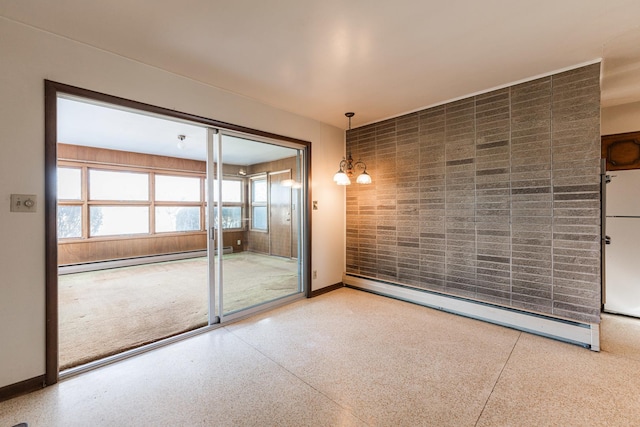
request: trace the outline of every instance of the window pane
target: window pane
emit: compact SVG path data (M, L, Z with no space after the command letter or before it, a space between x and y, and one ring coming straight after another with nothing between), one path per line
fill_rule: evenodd
M181 201L200 202L200 179L195 177L183 177L175 176L155 175L155 200L160 201Z
M75 168L57 168L57 195L58 199L71 200L81 200L81 169Z
M239 203L243 202L242 193L242 188L243 184L242 181L234 180L222 180L222 196L223 202Z
M242 203L243 201L242 191L243 187L243 182L239 180L222 180L222 194L223 198L222 202L235 203ZM217 180L213 180L214 190L214 200L218 200L218 189Z
M242 207L224 207L223 205L222 212L223 229L235 229L242 228ZM214 208L215 217L214 225L217 229L217 208Z
M252 181L252 202L257 203L267 203L267 183L266 179L257 179Z
M149 233L149 207L117 206L108 206L104 207L94 206L90 206L90 236L100 236L130 234Z
M253 213L252 216L252 228L260 230L267 230L267 206L256 206L252 208Z
M82 206L58 206L57 213L57 236L59 239L68 238L78 238L82 237Z
M196 231L200 230L200 207L156 207L155 212L156 216L155 220L156 232Z
M139 201L144 201L149 200L149 176L145 173L119 172L113 171L89 170L89 178L90 200L97 200Z

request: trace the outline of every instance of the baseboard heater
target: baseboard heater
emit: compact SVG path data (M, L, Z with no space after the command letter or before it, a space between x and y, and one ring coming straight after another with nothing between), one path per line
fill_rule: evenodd
M233 247L231 246L225 246L227 247L223 247L223 254L228 254L233 253ZM218 249L215 249L215 255L218 255Z
M577 322L500 306L436 292L418 289L391 282L384 282L369 278L355 275L343 274L343 282L346 286L390 297L463 316L484 321L519 330L583 346L594 351L600 351L599 324Z
M208 256L206 250L204 251L194 251L159 255L113 260L71 265L59 266L58 271L59 275L93 271L115 268L148 264L161 262L195 258Z

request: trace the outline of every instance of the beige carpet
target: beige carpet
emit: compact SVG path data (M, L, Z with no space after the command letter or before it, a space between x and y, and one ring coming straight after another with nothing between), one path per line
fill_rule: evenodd
M207 262L205 258L192 259L64 275L59 276L59 362L61 370L79 365L206 325L208 316ZM226 313L289 295L297 291L297 261L293 260L244 252L224 255L224 285L223 296Z

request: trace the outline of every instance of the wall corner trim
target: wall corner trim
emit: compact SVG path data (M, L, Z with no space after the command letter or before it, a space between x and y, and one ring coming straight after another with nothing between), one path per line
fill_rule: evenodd
M41 375L33 378L22 381L17 383L2 387L0 387L0 402L1 402L38 390L44 388L45 384L45 376Z
M343 274L343 281L345 286L386 296L455 314L558 340L582 346L595 351L600 351L599 333L599 324L585 323L557 318L463 298L374 280L365 277Z

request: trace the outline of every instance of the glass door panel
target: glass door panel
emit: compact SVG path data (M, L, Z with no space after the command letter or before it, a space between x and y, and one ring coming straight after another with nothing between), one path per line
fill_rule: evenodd
M57 301L48 303L57 313L57 365L62 377L106 362L100 361L210 324L207 242L206 206L204 193L206 153L208 145L204 126L74 97L57 97L56 147L57 163L55 171L58 187L56 196L57 250ZM157 138L158 134L174 133L188 135L189 150L180 149L173 138Z
M211 196L214 201L212 216L216 217L215 227L216 249L213 260L218 289L216 311L221 318L277 300L301 294L303 289L303 274L301 250L304 246L300 242L304 234L299 230L303 213L303 191L302 178L306 173L303 166L303 148L281 145L276 141L264 141L248 136L222 132L213 142L216 179L209 184L214 187ZM222 166L217 168L219 157Z
M219 170L218 166L221 152L220 135L217 130L209 128L207 131L208 147L207 162L207 176L205 193L207 202L206 205L206 221L208 233L208 242L207 247L208 255L209 299L209 324L219 323L221 310L220 290L220 286L222 279L221 274L222 272L218 255L218 245L219 237L218 222L219 220L217 207L220 199Z

